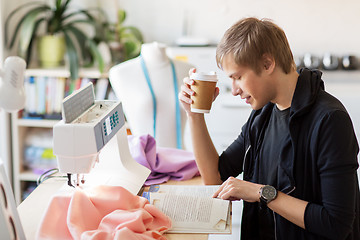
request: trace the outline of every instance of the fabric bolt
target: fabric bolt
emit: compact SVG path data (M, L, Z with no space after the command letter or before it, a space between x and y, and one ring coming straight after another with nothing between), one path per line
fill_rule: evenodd
M72 239L85 240L89 239L98 240L122 239L133 240L150 240L154 239L163 240L167 240L162 234L171 227L171 220L163 213L154 206L150 204L145 198L134 195L122 187L116 186L105 186L103 185L84 189L78 187L72 191L57 195L53 197L43 218L37 234L37 239Z
M192 152L180 149L159 147L156 146L156 141L151 135L145 135L137 136L132 135L128 136L130 152L135 161L150 169L151 173L144 185L160 184L169 180L179 180L177 181L187 180L199 175L199 172L195 160L195 158Z

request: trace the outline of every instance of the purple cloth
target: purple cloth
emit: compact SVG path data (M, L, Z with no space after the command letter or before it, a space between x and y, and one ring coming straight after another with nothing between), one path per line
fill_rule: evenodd
M145 183L145 185L159 184L171 180L185 180L193 178L195 176L200 175L195 160L194 153L179 149L172 148L156 147L156 140L152 136L148 135L136 136L130 135L128 136L130 152L132 156L137 162L151 170L151 173Z

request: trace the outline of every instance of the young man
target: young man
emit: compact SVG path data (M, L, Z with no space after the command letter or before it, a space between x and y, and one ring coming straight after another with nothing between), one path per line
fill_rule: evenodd
M252 106L253 110L237 139L219 156L216 151L209 136L203 114L190 112L191 95L196 94L190 89L194 81L189 78L185 78L179 97L187 114L191 129L196 160L205 184L222 184L214 196L224 199L244 201L241 235L241 240L254 239L360 239L360 205L357 172L358 165L357 156L359 149L350 117L342 104L335 98L324 91L324 84L321 78L321 72L304 69L297 71L287 39L283 30L269 20L261 20L254 18L247 18L241 20L227 30L217 49L217 63L232 80L232 92L234 96L239 96ZM243 172L243 180L234 178ZM219 90L215 89L214 98L219 94Z

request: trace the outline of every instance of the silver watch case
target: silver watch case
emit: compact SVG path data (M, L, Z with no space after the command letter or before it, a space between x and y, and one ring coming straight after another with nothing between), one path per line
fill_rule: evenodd
M262 201L266 203L267 204L273 200L277 197L277 191L274 187L269 185L266 185L260 188L260 201Z

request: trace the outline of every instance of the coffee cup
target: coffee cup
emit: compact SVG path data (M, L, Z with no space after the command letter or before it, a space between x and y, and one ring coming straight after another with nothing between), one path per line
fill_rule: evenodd
M190 97L194 101L191 105L191 110L192 112L201 113L209 113L212 105L215 90L217 82L218 81L217 74L214 72L205 73L201 72L197 73L198 72L191 74L190 78L194 80L194 84L192 86L191 84L191 89L196 93Z

